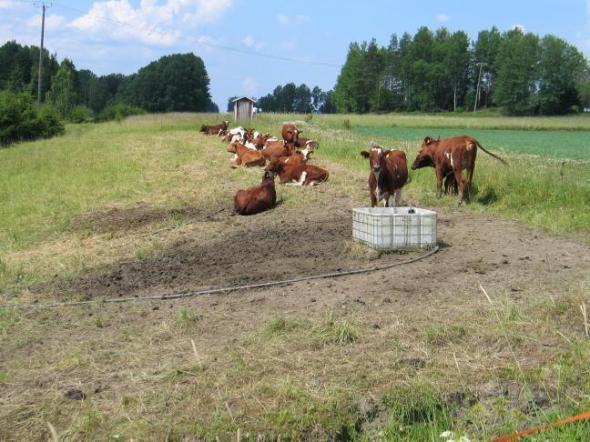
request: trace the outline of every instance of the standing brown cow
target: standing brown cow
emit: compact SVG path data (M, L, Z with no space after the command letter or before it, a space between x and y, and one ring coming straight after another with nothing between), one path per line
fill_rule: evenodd
M371 206L374 207L378 205L379 201L384 200L384 207L390 206L390 199L394 196L394 205L399 205L402 187L407 183L408 175L406 156L403 151L395 150L385 150L379 146L373 145L369 151L362 151L361 156L368 158L371 170L368 180L370 192Z
M479 147L486 153L506 165L509 165L505 160L487 150L474 138L467 136L458 136L450 138L435 140L430 137L426 137L422 145L412 166L412 170L424 167L434 167L436 175L436 194L439 199L442 194L442 187L443 179L448 175L453 174L455 183L458 189L459 197L458 205L464 201L465 191L469 192L473 178L477 149ZM467 175L466 179L463 178L462 170L466 170Z

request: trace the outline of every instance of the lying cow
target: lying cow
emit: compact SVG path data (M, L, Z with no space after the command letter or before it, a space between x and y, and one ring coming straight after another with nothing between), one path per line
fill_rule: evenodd
M271 135L267 133L268 134L262 134L255 132L254 134L248 142L251 145L246 144L247 148L252 146L256 149L261 151L264 147L267 141L272 139Z
M407 183L408 175L406 156L403 151L395 150L386 150L374 144L369 151L361 151L361 156L368 158L371 171L368 180L370 193L371 205L373 207L377 206L380 201L384 200L384 206L388 207L392 198L394 198L394 206L399 204L401 196L401 189Z
M472 184L476 156L478 147L488 154L508 166L506 161L493 153L485 149L478 141L471 137L467 136L458 136L441 140L435 140L430 137L426 137L421 147L412 166L412 170L427 167L434 167L436 175L436 194L439 199L442 194L442 190L443 178L451 175L454 176L454 185L451 181L452 185L457 187L459 196L459 205L464 201L466 190L468 194ZM462 170L466 170L467 178L463 178ZM445 181L445 191L449 191Z
M261 152L255 150L249 149L242 144L238 142L234 142L229 145L227 151L235 154L234 159L234 163L232 164L232 168L236 168L241 165L248 167L259 166L263 166L267 163L265 159Z
M228 127L229 122L227 121L223 121L223 122L217 125L202 125L200 131L201 132L210 135L218 135L226 131Z
M281 134L284 141L288 143L297 143L299 135L302 131L298 129L296 125L292 123L283 123Z
M274 177L274 173L265 171L261 184L246 190L238 190L234 197L234 214L247 215L256 214L270 209L276 205L276 194Z
M319 167L301 162L297 164L294 163L284 162L278 158L274 158L267 166L265 170L279 174L279 179L281 184L289 184L302 186L315 185L327 181L329 175L328 171Z
M319 147L319 143L315 140L302 137L298 137L298 139L296 143L295 142L296 147L302 148L306 148L309 147L312 149L316 149Z
M276 157L273 158L273 162L275 160L280 162L284 164L296 165L300 164L305 163L311 158L312 151L307 152L299 150L296 150L292 155Z
M295 149L293 143L288 143L283 140L268 140L265 144L262 150L260 151L263 155L265 159L270 160L275 157L287 156L292 155Z

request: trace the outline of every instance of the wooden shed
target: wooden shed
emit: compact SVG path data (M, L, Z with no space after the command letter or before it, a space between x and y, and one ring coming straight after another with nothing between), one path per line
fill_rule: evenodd
M255 112L254 106L256 102L252 99L248 97L243 96L233 100L234 106L234 120L238 121L251 120L253 119Z

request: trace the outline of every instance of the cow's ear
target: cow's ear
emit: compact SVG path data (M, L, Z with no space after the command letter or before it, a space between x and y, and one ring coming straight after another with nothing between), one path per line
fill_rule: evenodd
M429 145L433 140L430 136L426 136L424 140L424 144Z
M360 153L362 157L367 158L369 158L370 155L369 152L365 151L361 151Z
M385 150L383 150L381 154L384 158L385 157L392 151L389 149Z

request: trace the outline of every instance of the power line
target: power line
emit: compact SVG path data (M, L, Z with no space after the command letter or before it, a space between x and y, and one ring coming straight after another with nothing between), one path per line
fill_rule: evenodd
M180 37L181 40L187 43L196 44L213 48L246 55L275 60L303 64L336 68L340 68L339 64L311 60L307 60L257 52L219 44L192 39L184 37ZM156 31L157 24L148 29L135 25L130 22L126 22L106 17L95 17L96 20L115 23L115 24L127 26L143 32L147 32L147 37ZM54 3L54 6L78 12L84 14L88 12L68 5L64 5L56 1Z

